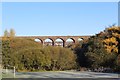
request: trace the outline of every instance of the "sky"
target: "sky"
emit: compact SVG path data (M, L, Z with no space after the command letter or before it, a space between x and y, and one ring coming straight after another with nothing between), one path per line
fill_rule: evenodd
M72 35L70 36L87 35L93 35L102 31L107 27L111 26L113 24L118 24L118 3L116 2L3 2L2 5L2 35L5 29L10 30L8 29L12 28L16 31L16 35L19 36L65 36Z
M119 2L119 0L0 0L3 2Z

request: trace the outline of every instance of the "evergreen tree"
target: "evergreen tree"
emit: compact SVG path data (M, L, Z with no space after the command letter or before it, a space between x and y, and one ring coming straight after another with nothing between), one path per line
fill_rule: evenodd
M9 34L8 30L5 30L4 33L4 37L8 37L9 35Z

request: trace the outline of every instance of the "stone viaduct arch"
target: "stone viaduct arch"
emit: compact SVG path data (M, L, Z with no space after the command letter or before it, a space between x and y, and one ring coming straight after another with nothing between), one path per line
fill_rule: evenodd
M79 42L78 38L79 39L85 40L89 38L91 36L18 36L16 37L23 38L29 38L33 40L38 39L42 42L40 43L44 45L46 44L45 41L46 39L50 39L52 42L52 46L56 46L55 45L57 39L61 39L63 43L63 47L67 46L66 45L66 41L67 39L71 39L75 42L73 43L78 43Z
M54 42L55 42L55 47L57 43L57 46L63 46L64 47L65 46L65 42L64 39L60 38L56 38ZM56 41L59 40L61 41Z
M65 46L70 45L76 43L77 43L78 40L76 40L73 38L68 38L65 43Z

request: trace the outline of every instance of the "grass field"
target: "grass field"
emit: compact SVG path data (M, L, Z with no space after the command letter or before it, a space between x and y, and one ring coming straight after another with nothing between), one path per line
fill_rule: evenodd
M1 79L1 77L4 78L14 78L14 77L13 73L3 73L0 77Z
M14 75L12 71L10 70L6 72L6 70L4 68L1 72L0 76L0 80L2 78L14 78Z

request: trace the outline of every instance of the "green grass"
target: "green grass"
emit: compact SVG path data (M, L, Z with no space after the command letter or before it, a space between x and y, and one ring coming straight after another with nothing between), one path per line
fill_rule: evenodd
M14 78L14 74L12 73L2 73L2 76L1 74L0 78Z

